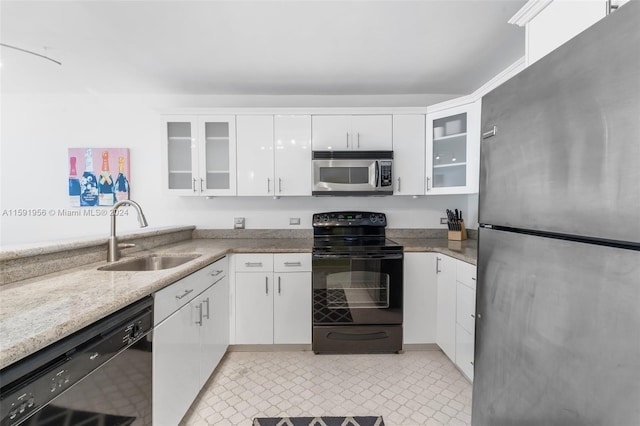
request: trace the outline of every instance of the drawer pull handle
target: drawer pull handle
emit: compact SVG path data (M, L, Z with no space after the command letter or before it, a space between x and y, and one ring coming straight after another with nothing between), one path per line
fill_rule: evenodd
M295 262L284 262L284 265L287 267L298 267L302 266L302 263L299 261Z
M219 275L224 271L222 270L217 270L213 272L210 275L210 276L215 277Z
M474 281L476 281L476 278L474 277L470 278Z
M96 358L100 355L97 352L93 354L88 358L91 360L97 359Z
M263 266L262 262L245 262L245 266L248 267L261 267Z
M179 300L182 299L192 292L193 292L193 289L188 289L190 290L185 290L185 291L182 295L178 295L174 296Z

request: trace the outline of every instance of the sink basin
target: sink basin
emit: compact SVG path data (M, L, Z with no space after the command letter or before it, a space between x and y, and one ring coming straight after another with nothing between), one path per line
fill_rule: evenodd
M184 254L180 255L151 255L144 257L133 258L129 260L124 260L98 268L99 270L110 271L152 271L168 269L181 265L200 256L200 254Z

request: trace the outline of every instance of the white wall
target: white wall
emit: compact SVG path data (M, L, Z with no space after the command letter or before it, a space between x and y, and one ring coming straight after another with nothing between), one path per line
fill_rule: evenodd
M424 106L453 98L449 95L349 96L231 96L73 95L24 95L3 95L1 101L0 190L0 241L3 246L27 243L46 242L88 236L107 236L109 231L108 209L97 209L94 216L70 217L59 214L59 210L70 210L67 192L68 164L67 147L129 147L131 157L131 198L141 204L151 227L171 225L195 225L202 228L232 228L234 216L246 217L246 228L281 228L310 229L312 212L348 209L374 210L387 213L390 227L397 228L440 227L439 220L446 208L461 208L471 229L477 220L477 196L386 197L352 198L297 197L276 199L257 197L220 197L212 199L168 196L162 189L161 146L159 113L168 109L190 107L321 107ZM132 210L130 216L118 219L118 229L124 231L137 229L135 214ZM288 217L301 217L301 225L290 227ZM45 216L32 216L44 212Z

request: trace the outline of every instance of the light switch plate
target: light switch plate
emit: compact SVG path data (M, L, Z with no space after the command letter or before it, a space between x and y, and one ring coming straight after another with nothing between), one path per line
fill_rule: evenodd
M300 225L300 218L289 218L289 225Z
M237 217L235 218L234 219L234 229L244 229L245 227L245 218L243 217Z
M448 223L448 219L446 218L440 218L440 224L446 224Z

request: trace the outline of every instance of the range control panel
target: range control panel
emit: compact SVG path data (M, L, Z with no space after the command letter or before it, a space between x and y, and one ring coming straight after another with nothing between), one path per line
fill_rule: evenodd
M325 213L318 213L313 215L313 227L335 227L358 226L368 226L383 227L387 226L386 215L383 213L363 212L329 212Z

